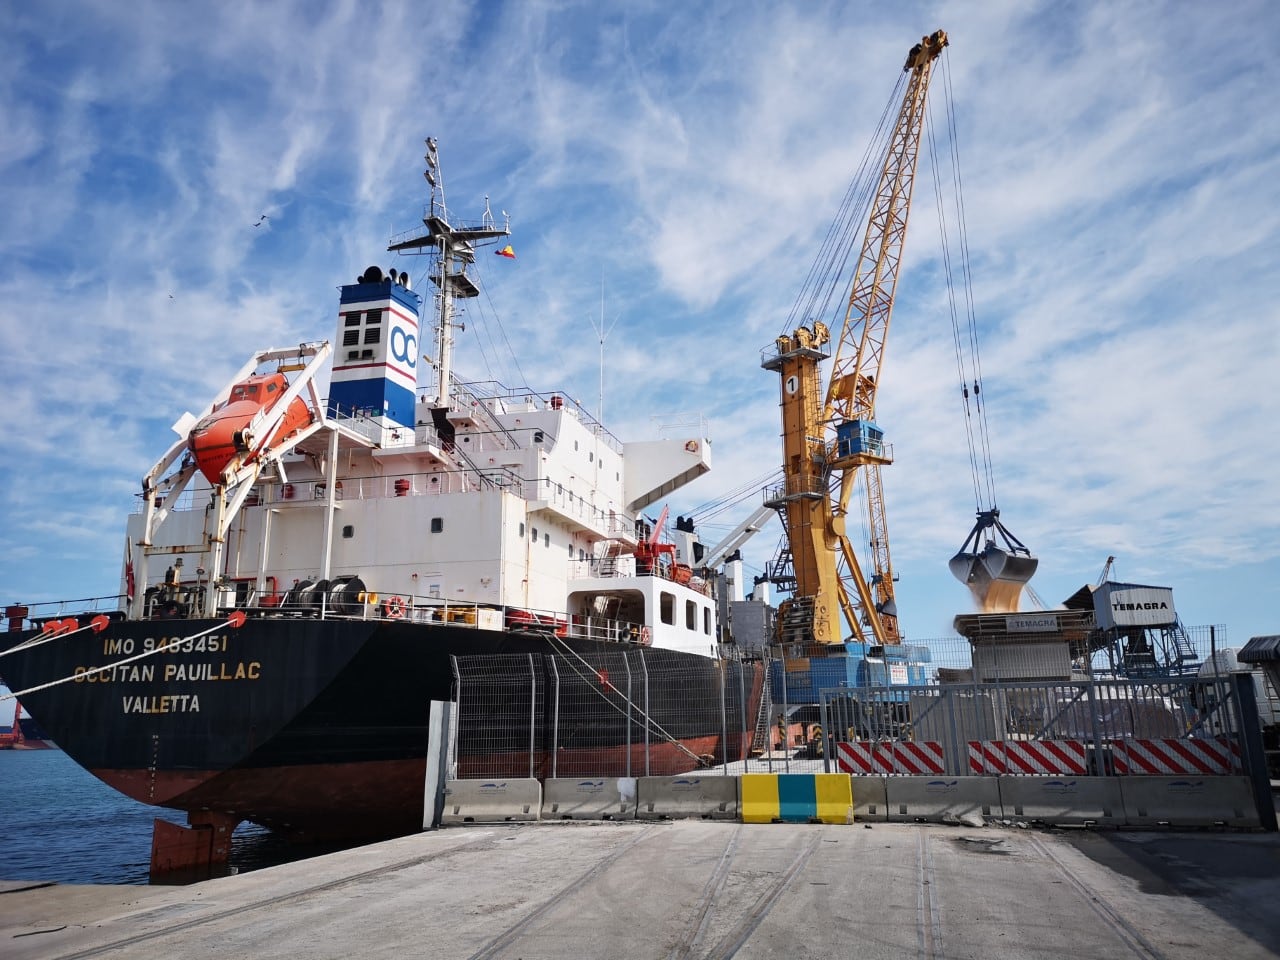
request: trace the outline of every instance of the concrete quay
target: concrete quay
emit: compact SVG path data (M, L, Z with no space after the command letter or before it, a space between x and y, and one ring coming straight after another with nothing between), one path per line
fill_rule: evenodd
M0 956L8 960L103 958L214 960L237 958L438 958L442 960L577 958L938 958L1157 958L1280 958L1280 835L1272 833L1050 830L905 824L803 825L686 821L610 823L571 822L449 828L185 887L0 884Z

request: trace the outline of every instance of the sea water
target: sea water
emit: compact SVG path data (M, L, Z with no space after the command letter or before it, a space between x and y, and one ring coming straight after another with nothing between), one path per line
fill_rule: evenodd
M183 812L145 805L120 794L74 763L62 750L0 750L0 880L106 884L148 884L152 822L158 817L184 826L186 822ZM330 851L337 848L298 847L286 843L261 827L243 823L233 835L229 871L242 872Z

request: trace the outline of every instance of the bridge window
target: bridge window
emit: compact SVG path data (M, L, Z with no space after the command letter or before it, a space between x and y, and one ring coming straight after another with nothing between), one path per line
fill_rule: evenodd
M669 625L675 625L675 598L673 594L666 592L661 592L659 596L660 606L660 618L662 623Z

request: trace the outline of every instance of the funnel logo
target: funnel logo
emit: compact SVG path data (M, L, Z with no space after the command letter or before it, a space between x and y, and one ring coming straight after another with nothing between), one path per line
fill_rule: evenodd
M417 339L401 327L397 326L392 329L390 337L390 348L392 355L396 360L406 364L411 368L416 365Z

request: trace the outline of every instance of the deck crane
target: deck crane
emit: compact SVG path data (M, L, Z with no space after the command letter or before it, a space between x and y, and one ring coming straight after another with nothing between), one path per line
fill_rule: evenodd
M780 374L784 448L784 484L769 493L766 502L780 511L785 524L795 578L795 594L779 608L781 640L841 644L840 616L854 638L881 645L901 643L879 467L892 463L892 452L875 420L876 397L910 207L928 89L934 63L948 43L946 32L938 30L911 48L903 68L907 81L882 165L835 348L835 357L825 395L821 390L819 362L831 355L823 348L831 339L830 327L819 321L807 322L777 338L761 365ZM873 570L869 578L863 573L846 531L850 500L859 474L865 482Z

